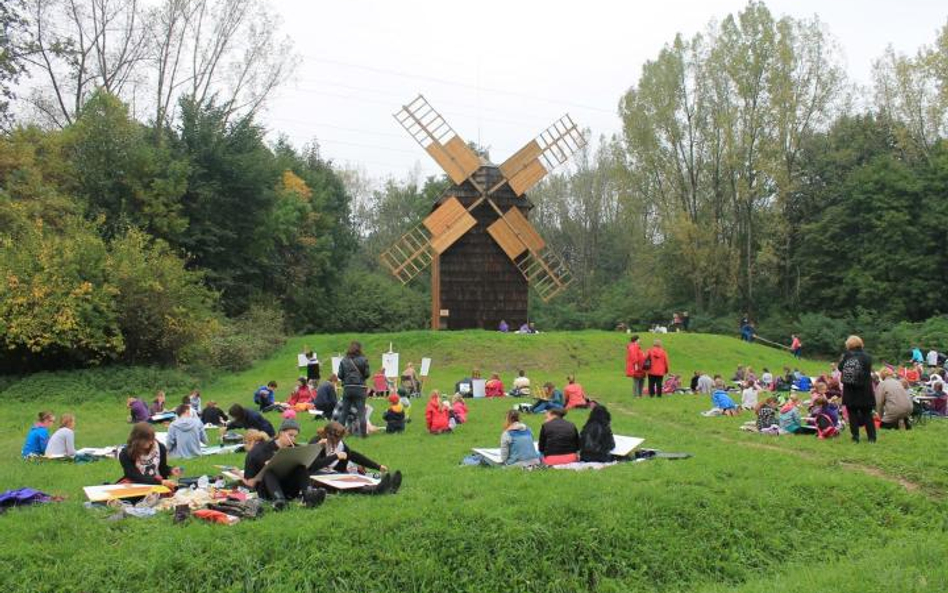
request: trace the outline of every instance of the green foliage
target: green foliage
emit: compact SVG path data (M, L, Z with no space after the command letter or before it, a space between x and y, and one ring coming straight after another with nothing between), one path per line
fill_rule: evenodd
M132 230L112 242L108 264L108 278L115 291L115 305L118 311L118 323L125 340L124 359L131 363L149 361L167 364L188 361L181 356L190 346L209 340L218 329L216 309L217 296L204 286L202 272L185 270L184 262L172 252L164 241L152 239L141 231Z
M285 319L280 309L258 305L253 305L244 313L237 317L223 320L222 326L216 334L204 343L196 345L193 352L195 364L200 367L206 366L211 368L232 371L246 370L256 361L266 358L285 343L286 339L284 332Z
M428 327L430 323L430 301L428 296L414 291L395 282L390 277L377 273L358 271L347 271L343 277L334 303L332 319L325 322L330 331L354 331L359 332L398 331Z
M165 390L169 396L169 401L174 401L173 395L186 394L198 384L198 378L182 370L144 366L109 365L100 368L65 371L46 371L34 373L23 377L10 377L0 390L0 400L25 402L34 407L48 405L53 402L68 403L72 406L88 403L98 403L102 402L119 403L131 393L147 399L158 389Z

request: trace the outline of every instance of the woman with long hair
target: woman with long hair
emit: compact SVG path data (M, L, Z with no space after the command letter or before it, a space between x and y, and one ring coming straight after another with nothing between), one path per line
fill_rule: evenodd
M146 484L159 485L174 488L176 483L169 479L180 474L180 468L170 468L167 463L167 451L164 445L157 441L153 427L147 423L138 423L133 426L126 445L119 454L119 461L123 470L123 477L121 481L138 484Z
M365 487L358 490L363 493L380 494L389 492L394 493L400 488L402 477L401 471L397 471L390 475L387 466L379 464L349 447L344 441L347 431L343 425L335 421L330 421L318 430L316 436L311 439L309 443L319 445L321 449L315 461L309 466L310 475L321 473L349 473L351 469L363 468L383 472L382 480L377 486Z
M615 441L611 426L611 416L606 407L602 405L596 405L591 410L587 420L580 433L580 460L586 462L608 462L613 460L611 452L615 447Z

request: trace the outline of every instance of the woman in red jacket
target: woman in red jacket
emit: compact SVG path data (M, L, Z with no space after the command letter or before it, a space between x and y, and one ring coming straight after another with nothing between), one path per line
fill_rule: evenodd
M450 407L446 406L442 403L439 391L433 390L425 411L426 424L429 432L433 434L438 434L446 432L450 432Z
M485 397L505 397L505 388L503 383L500 378L498 373L493 373L485 385Z
M667 354L663 348L659 339L655 339L652 346L646 354L646 371L648 375L649 397L662 397L662 385L664 377L670 370L670 366Z
M646 372L644 368L645 355L640 347L638 335L632 335L627 346L626 363L626 376L633 378L633 394L637 397L642 397Z

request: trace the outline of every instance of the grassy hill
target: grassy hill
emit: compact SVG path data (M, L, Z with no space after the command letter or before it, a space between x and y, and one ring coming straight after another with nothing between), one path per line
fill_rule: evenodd
M742 418L703 418L697 413L709 406L704 398L680 395L660 400L635 400L623 372L625 335L601 332L568 332L524 336L477 332L360 335L374 367L391 342L404 363L430 355L434 365L426 388L449 389L473 368L500 372L508 384L515 369L524 368L535 383L551 380L560 385L569 372L612 411L615 432L643 437L648 447L693 453L693 459L623 464L600 472L522 471L460 467L457 462L474 446L496 446L509 400L471 402L470 421L450 436L425 435L418 403L408 433L350 442L356 449L406 474L404 491L393 497L336 496L316 511L297 509L227 528L193 522L173 527L169 517L111 523L82 506L81 486L117 479L117 461L81 465L19 462L21 441L38 407L78 414L77 441L80 446L119 443L127 436L122 380L148 392L167 385L173 401L191 386L181 374L107 371L37 375L8 385L0 394L0 480L4 487L31 486L67 496L66 503L10 512L2 517L7 545L0 547L0 591L300 591L774 591L943 591L948 578L945 495L948 491L948 459L943 453L948 424L931 423L910 432L884 433L875 447L801 437L767 438L738 431ZM729 374L738 363L777 370L795 362L785 353L717 335L663 335L673 371L688 377L694 369ZM246 372L217 377L201 387L205 401L249 403L255 386L275 378L284 396L297 372L295 355L306 344L327 361L356 335L293 338L279 353ZM183 461L187 476L213 471L213 463L241 463L242 455ZM827 368L827 362L803 361L801 366L811 374ZM310 437L320 424L305 422L302 435ZM575 411L567 417L581 426L586 412ZM528 423L537 433L541 420L530 417Z

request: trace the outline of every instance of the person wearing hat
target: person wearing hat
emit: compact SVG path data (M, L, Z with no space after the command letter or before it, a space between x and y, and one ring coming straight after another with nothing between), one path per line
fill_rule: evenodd
M401 403L401 399L397 394L393 394L388 397L389 404L391 404L382 417L386 422L386 433L397 433L404 432L405 428L405 410Z
M294 419L286 419L281 424L275 437L252 448L245 458L244 483L255 490L261 498L272 501L275 510L283 510L287 504L287 499L300 498L306 506L312 508L320 505L325 500L326 492L323 488L313 489L310 485L310 479L307 467L300 465L281 478L271 472L263 472L266 465L280 449L295 447L300 430L299 424Z

